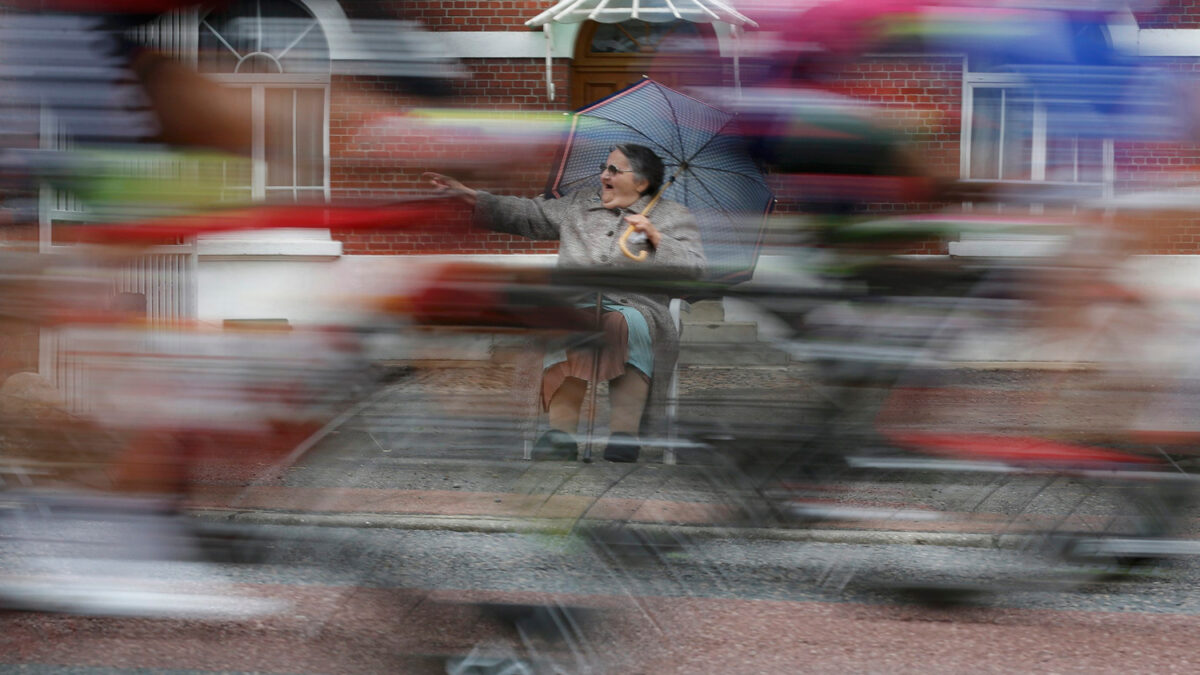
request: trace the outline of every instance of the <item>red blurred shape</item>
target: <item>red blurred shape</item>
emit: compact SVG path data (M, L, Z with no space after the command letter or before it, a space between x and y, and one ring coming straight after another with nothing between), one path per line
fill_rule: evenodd
M74 241L86 243L127 244L156 244L166 239L186 237L227 231L287 228L420 230L426 228L444 230L446 225L459 221L454 217L462 208L442 198L376 205L295 205L251 207L127 223L79 226L68 235Z
M1093 447L1049 441L1033 437L1009 436L994 436L978 434L944 434L925 432L894 432L887 432L888 439L900 446L926 453L972 460L987 460L1018 464L1040 464L1080 466L1094 466L1100 464L1148 464L1157 463L1152 458Z

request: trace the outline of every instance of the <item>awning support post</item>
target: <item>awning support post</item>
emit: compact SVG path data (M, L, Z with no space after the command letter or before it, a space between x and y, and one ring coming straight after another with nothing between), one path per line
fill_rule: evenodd
M554 101L556 96L555 85L553 81L553 36L550 23L545 23L542 27L545 38L546 49L545 64L546 90L548 101Z
M741 37L743 33L742 27L736 24L730 24L730 32L731 44L733 52L733 73L735 92L735 96L739 101L741 98L740 57L741 47Z

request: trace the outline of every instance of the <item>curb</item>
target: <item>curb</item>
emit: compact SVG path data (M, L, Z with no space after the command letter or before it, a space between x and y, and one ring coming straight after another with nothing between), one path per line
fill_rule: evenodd
M191 511L193 516L203 520L252 525L329 527L334 528L365 528L495 534L535 534L566 535L579 523L595 524L620 522L616 521L557 519L479 517L431 515L405 515L358 513L311 513L268 511L240 511L220 509L201 509ZM623 523L623 529L649 536L666 535L679 539L724 539L735 538L766 541L871 545L922 545L973 548L1008 548L1020 544L1021 536L1000 537L985 533L923 532L876 530L773 528L648 523Z

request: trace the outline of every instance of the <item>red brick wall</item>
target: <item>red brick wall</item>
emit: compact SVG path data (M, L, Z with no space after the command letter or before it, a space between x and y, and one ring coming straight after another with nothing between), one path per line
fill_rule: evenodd
M437 105L486 110L527 111L566 111L570 80L570 60L556 59L551 73L558 92L557 101L548 101L544 59L463 59L469 77L456 84L453 98L444 102L409 101L377 78L348 77L335 79L331 92L331 185L334 198L392 198L410 195L426 188L419 174L428 169L452 174L473 186L503 194L536 195L544 189L554 148L539 148L478 167L463 166L455 160L463 148L439 139L396 133L395 125L389 127L386 117L414 105ZM555 252L556 242L533 242L525 239L481 231L464 231L464 213L458 221L419 232L335 231L347 254L478 253L510 253ZM524 22L555 3L551 1L471 0L427 1L378 3L374 14L420 21L430 31L530 31Z
M1161 189L1172 185L1193 184L1200 173L1200 143L1193 141L1158 142L1118 142L1114 144L1116 173L1114 183L1115 190L1120 193L1146 189ZM1174 73L1200 81L1200 63L1193 59L1174 58L1155 60L1156 64ZM1188 111L1192 118L1191 127L1182 131L1200 139L1200 117L1197 113L1200 102L1200 85L1192 84L1193 91L1190 101L1181 101L1181 110Z
M933 175L955 179L959 173L959 165L962 89L962 59L952 57L900 58L878 57L863 60L845 67L832 88L839 92L878 105L882 115L907 132L923 166ZM880 205L881 209L888 210L886 205Z
M918 165L927 175L939 180L954 180L959 174L962 85L962 59L953 57L880 57L861 58L844 66L824 85L836 92L877 105L882 122L892 124L908 138L912 155ZM883 216L900 213L915 213L946 209L948 204L928 202L897 202L883 201L864 205L863 210ZM788 194L788 180L772 181L779 192L779 213L802 211L795 201L796 194ZM925 241L914 244L904 252L940 254L948 251L943 241Z
M550 157L544 151L510 161L502 169L488 168L464 175L455 168L442 168L461 149L435 139L411 136L397 137L378 116L397 113L418 102L405 99L375 78L352 77L336 79L332 91L331 126L331 179L335 197L386 198L407 195L425 188L419 174L424 170L439 170L457 175L471 185L503 193L533 196L544 187ZM957 176L958 145L957 141L958 105L961 100L960 61L942 58L915 62L893 59L879 59L849 66L840 91L880 104L887 118L911 132L916 153L935 175ZM562 101L550 102L545 97L544 61L534 59L474 59L464 61L472 76L458 86L452 104L466 108L535 111L562 110ZM402 254L432 252L553 252L554 245L484 232L461 233L461 223L454 223L449 232L410 233L336 232L347 254ZM559 92L567 91L570 62L558 60L553 71ZM940 205L872 204L872 211L884 212L922 210ZM783 185L779 193L779 213L797 212L794 196ZM938 243L920 247L922 251L945 248Z
M959 172L962 82L961 59L950 57L871 57L848 65L830 81L834 90L878 105L884 116L908 132L916 157L931 175L954 180ZM462 167L453 167L454 147L430 138L388 139L386 129L372 129L372 114L394 112L418 102L408 101L372 78L345 78L334 83L331 125L333 193L339 197L395 197L424 189L418 174L426 168L447 170L438 164L448 160L457 176ZM457 85L451 105L479 109L534 111L565 110L565 102L546 99L544 62L540 59L471 59L464 62L471 76ZM553 252L554 243L538 243L486 232L463 232L463 221L420 233L338 232L348 254L383 254L437 252ZM524 21L554 3L550 2L456 1L385 3L396 16L420 21L431 30L464 30L525 31ZM1116 147L1116 190L1126 191L1186 180L1200 167L1200 143L1120 143ZM547 171L544 154L512 159L510 167L487 167L461 176L472 185L503 193L533 195L542 189ZM1138 15L1142 27L1200 27L1198 0L1164 0L1156 10ZM885 214L947 208L948 204L882 202L868 205L866 210ZM1155 251L1192 252L1187 233L1156 238ZM779 190L778 212L786 214L800 210L787 181L773 181ZM560 94L569 90L570 60L557 59L552 76ZM1189 72L1200 70L1192 60L1178 59L1167 64L1175 70ZM924 242L913 251L945 252L943 242Z
M389 127L385 117L415 104L498 110L529 111L565 110L562 92L568 91L569 62L559 58L553 66L553 80L560 94L554 103L547 99L544 59L463 59L469 77L456 84L453 98L445 102L418 102L407 100L372 78L345 78L335 82L331 92L331 184L334 197L395 198L427 189L419 174L428 169L453 174L472 186L500 192L533 196L544 188L550 162L545 148L481 167L465 167L457 161L464 152L462 147L443 139L397 134L394 126ZM342 231L333 233L348 254L475 253L508 253L555 252L556 242L534 242L521 238L466 228L467 215L465 209L454 223L433 223L421 232ZM372 16L388 16L417 21L430 31L531 31L523 23L554 3L532 0L407 0L375 3ZM355 8L347 7L348 16L356 17Z
M1118 142L1114 144L1115 160L1114 189L1119 193L1148 189L1162 189L1173 186L1194 184L1200 168L1200 146L1193 142L1183 143Z
M479 166L464 166L462 160L468 155L487 154L487 148L465 147L459 139L424 136L405 128L403 114L414 107L459 107L478 110L553 111L563 104L546 99L544 61L533 59L464 59L471 76L456 86L455 96L446 101L421 101L404 96L392 83L378 77L335 77L331 87L330 136L331 187L334 198L385 199L409 197L429 187L419 176L428 169L454 175L476 188L533 196L544 188L554 147L530 148L519 156L493 158ZM422 232L335 231L347 254L478 253L511 253L554 252L557 245L483 231L465 231L466 213L458 221L444 224L433 223ZM554 73L560 92L567 88L567 64L563 62L555 66Z
M569 60L556 59L551 73L557 91L555 102L547 98L545 59L511 59L464 59L463 64L470 70L470 77L456 88L456 105L489 109L545 111L564 111L568 110L565 98L569 83Z
M1192 255L1200 254L1200 215L1184 211L1169 212L1165 211L1130 212L1119 214L1116 221L1117 225L1130 235L1130 252L1136 254Z
M1149 11L1135 12L1139 27L1153 29L1189 29L1200 28L1200 8L1195 0L1157 0L1155 7Z

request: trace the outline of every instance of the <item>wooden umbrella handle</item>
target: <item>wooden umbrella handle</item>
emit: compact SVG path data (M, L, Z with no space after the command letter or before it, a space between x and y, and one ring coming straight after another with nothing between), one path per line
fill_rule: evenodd
M627 240L635 230L632 225L629 225L619 239L618 242L620 249L625 256L635 261L642 262L648 257L648 251L644 250L640 251L637 255L633 254L627 247ZM643 210L641 215L648 215L662 196L665 190L675 179L679 172L678 170L668 181L664 182L656 194Z
M625 256L635 261L642 262L648 257L648 251L644 250L640 251L636 255L631 252L627 246L627 240L635 230L633 226L629 225L619 239L618 242L620 249Z

